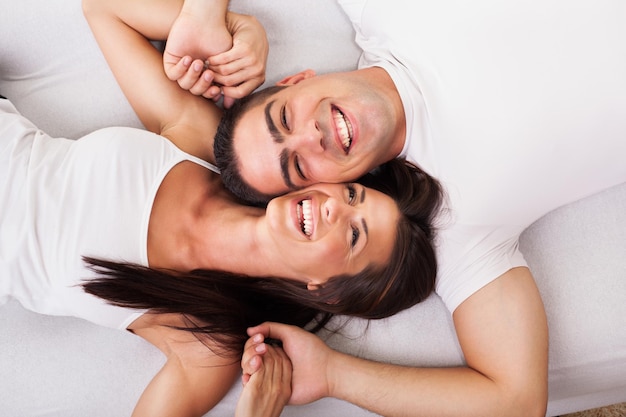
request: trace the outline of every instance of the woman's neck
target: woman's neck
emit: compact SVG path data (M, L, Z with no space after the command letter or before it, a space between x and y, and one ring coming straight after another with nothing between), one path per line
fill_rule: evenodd
M151 216L148 237L148 257L150 266L185 271L196 269L217 269L254 276L275 274L276 260L271 258L257 231L265 213L264 209L237 204L223 187L219 177L193 163L184 162L173 168L165 178L156 196Z

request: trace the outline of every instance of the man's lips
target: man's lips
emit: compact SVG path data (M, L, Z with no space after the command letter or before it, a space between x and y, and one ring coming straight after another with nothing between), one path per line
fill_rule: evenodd
M352 144L354 133L354 131L351 123L341 110L339 108L332 106L332 112L333 122L335 127L336 137L338 141L341 148L347 155L349 152Z

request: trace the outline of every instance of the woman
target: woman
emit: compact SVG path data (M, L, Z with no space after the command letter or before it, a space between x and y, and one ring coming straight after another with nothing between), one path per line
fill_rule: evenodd
M266 209L242 206L225 191L210 165L173 145L166 137L207 157L206 139L215 129L218 112L211 103L190 96L168 83L156 97L147 93L162 85L163 76L152 78L153 72L135 80L128 96L146 125L159 134L126 128L110 128L97 131L77 141L49 138L20 116L7 100L0 100L2 125L0 193L2 197L1 275L13 279L2 283L2 294L15 296L28 308L47 314L74 315L108 326L131 330L162 349L168 362L148 386L136 408L135 415L201 415L209 409L226 393L239 370L237 357L245 337L244 327L272 318L304 326L320 311L378 317L393 313L399 304L387 301L397 292L408 294L403 285L420 281L406 275L405 251L395 247L419 247L406 238L413 233L429 247L432 234L427 220L438 204L438 186L427 177L400 164L389 171L403 174L401 186L419 192L408 185L411 178L430 187L434 200L426 203L416 219L401 212L391 199L376 191L359 185L320 185L273 201ZM118 18L105 14L89 22L104 29L124 58L161 63L157 51L145 48L147 39ZM434 275L432 250L416 260L425 274L424 285L416 285L405 307L418 301L429 293ZM362 291L361 304L350 305L347 290ZM83 280L88 291L118 305L113 307L81 290ZM245 276L288 277L298 282L249 278ZM245 277L216 272L192 272L198 269L228 271ZM88 270L80 257L87 256L94 269ZM133 17L142 18L143 10L132 9ZM95 279L112 274L118 279ZM362 283L362 273L371 279Z

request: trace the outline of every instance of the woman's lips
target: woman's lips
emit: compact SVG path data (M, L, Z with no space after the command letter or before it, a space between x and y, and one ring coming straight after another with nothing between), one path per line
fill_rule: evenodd
M309 237L313 234L313 229L312 202L311 199L307 198L302 200L297 204L296 209L296 214L301 230L305 236Z

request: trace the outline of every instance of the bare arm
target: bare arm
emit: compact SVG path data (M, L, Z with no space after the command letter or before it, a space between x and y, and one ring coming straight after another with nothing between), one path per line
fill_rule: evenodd
M205 414L224 397L240 373L239 362L235 356L219 356L212 352L210 342L206 346L188 332L172 329L166 325L183 325L176 315L156 315L146 314L139 319L130 327L134 332L159 348L167 357L166 363L149 384L142 394L133 412L133 417L164 417L168 416L185 417L199 417Z
M547 399L547 326L543 305L531 274L527 268L516 268L509 271L470 297L454 313L455 326L468 366L461 368L414 368L389 365L359 359L329 349L317 338L295 328L272 324L266 324L251 330L251 334L257 333L281 339L294 367L292 403L306 403L325 396L340 398L385 416L544 416ZM258 364L258 357L255 353L252 339L247 345L243 361L244 373L252 373Z
M176 83L169 80L164 74L162 56L150 43L147 39L166 39L173 23L179 14L183 0L83 0L83 7L85 15L102 51L118 82L138 116L147 129L167 137L182 149L199 157L214 162L212 141L222 112L211 102L180 89Z

